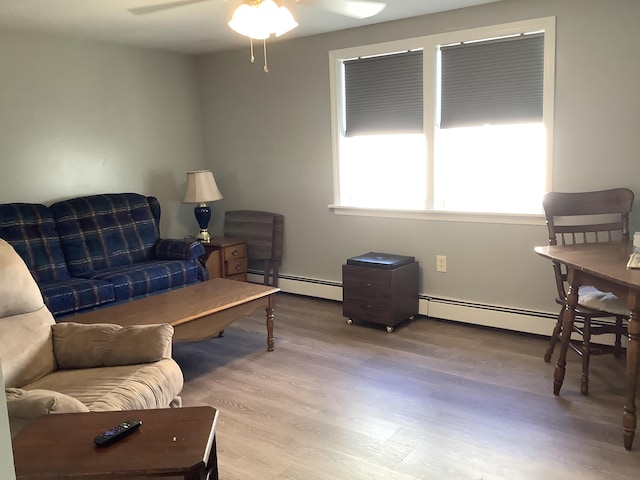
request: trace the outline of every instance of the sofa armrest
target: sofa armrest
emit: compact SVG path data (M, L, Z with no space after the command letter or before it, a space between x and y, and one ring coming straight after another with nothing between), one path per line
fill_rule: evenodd
M55 413L66 413L89 412L89 408L84 404L78 400L65 394L55 391L39 389L30 390L26 390L18 388L6 388L5 390L11 435L13 437L27 424L32 420L43 415Z
M157 259L170 260L184 260L195 261L201 256L205 254L205 247L198 241L174 239L159 239L155 245L155 255Z
M53 350L59 369L75 369L129 365L154 362L171 357L171 347L174 330L172 326L168 324L136 325L124 327L112 324L83 324L72 322L62 322L52 325L53 335Z

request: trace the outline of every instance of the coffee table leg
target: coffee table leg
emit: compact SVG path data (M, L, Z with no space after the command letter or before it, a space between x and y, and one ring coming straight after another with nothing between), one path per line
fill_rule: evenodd
M268 300L268 306L266 309L266 315L267 337L267 351L274 351L274 338L273 329L274 325L275 309L275 295L269 295Z

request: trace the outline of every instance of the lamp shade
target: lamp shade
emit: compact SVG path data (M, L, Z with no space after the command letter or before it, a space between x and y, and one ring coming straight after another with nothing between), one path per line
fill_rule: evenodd
M183 203L203 203L222 199L223 197L217 186L213 173L209 170L200 170L198 171L187 172L187 182L186 191Z

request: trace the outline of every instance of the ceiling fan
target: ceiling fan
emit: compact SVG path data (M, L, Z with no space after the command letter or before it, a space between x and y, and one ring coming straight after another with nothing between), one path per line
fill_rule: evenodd
M385 7L387 3L371 0L286 0L280 3L298 3L324 9L334 13L359 19L367 18L379 14ZM177 0L169 2L155 5L151 5L128 9L128 11L134 15L144 15L204 2L213 0ZM260 4L262 0L246 0L242 1L238 0L236 3Z
M266 45L266 40L272 33L278 37L298 26L298 24L291 13L284 4L284 0L233 0L237 5L231 19L228 24L231 29L250 39L250 61L254 63L254 55L253 40L262 40L264 45L264 72L268 72ZM372 0L285 0L289 2L316 6L338 14L360 19L366 18L376 15L386 7L386 3ZM129 12L135 15L144 15L204 2L209 0L174 0L166 3L129 9Z

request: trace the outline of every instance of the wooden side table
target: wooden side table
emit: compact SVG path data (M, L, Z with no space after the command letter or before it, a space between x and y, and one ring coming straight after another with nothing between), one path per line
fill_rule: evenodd
M44 415L33 420L12 440L17 480L48 479L110 479L179 477L185 480L218 479L218 473L215 434L218 412L214 407L195 407ZM107 447L96 447L92 439L98 434L129 419L142 420L143 424L130 435Z
M212 239L209 243L202 243L206 251L203 262L209 274L210 278L225 278L233 280L247 281L247 264L246 245L244 240L228 237L217 237Z

